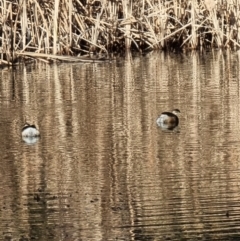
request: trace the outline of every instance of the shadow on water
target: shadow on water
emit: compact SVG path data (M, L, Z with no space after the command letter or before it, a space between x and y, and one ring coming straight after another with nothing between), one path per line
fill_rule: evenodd
M238 240L240 236L240 152L239 123L240 97L239 76L240 72L239 57L237 53L215 52L196 54L169 55L162 53L151 53L145 56L131 56L108 63L92 64L74 64L46 65L42 63L29 66L20 66L12 72L8 70L1 70L0 81L0 141L1 161L0 176L1 180L0 205L0 236L4 240L135 240L141 241L150 240ZM163 130L157 126L156 120L161 112L171 110L178 107L181 111L178 128L171 130ZM26 121L38 125L42 137L35 143L28 145L21 139L21 129Z

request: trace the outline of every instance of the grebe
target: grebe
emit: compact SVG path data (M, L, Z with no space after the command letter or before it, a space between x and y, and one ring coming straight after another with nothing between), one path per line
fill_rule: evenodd
M181 112L180 111L179 109L175 109L171 112L162 112L160 116L158 117L157 121L157 125L164 129L168 129L171 130L178 126L179 122L179 119L177 115Z
M38 137L40 136L40 132L39 131L36 127L35 125L31 125L28 123L26 123L22 129L22 137Z

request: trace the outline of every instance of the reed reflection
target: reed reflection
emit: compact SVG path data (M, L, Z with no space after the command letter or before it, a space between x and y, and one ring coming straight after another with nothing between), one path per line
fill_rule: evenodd
M0 95L1 114L0 119L2 164L1 175L3 191L0 195L0 231L3 237L17 238L21 237L50 240L104 240L123 239L127 240L166 239L177 240L181 239L192 240L197 237L203 239L234 240L240 228L236 225L239 214L239 140L238 136L239 122L239 88L238 84L239 66L235 56L229 53L225 56L219 52L199 55L195 53L191 55L176 56L161 54L150 54L144 57L133 57L129 55L112 63L81 65L76 64L68 65L63 64L50 66L42 64L29 67L22 66L13 73L15 77L14 89L11 81L12 75L8 72L2 71ZM177 131L163 131L156 125L156 120L160 113L176 107L181 110L180 121ZM33 145L26 145L21 139L21 128L27 118L38 124L42 137ZM13 88L15 99L10 98Z

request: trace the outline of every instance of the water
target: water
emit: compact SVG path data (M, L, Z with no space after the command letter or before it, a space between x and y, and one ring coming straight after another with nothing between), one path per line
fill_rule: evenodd
M238 53L219 52L197 53L177 55L173 54L153 53L143 56L120 58L111 62L92 64L59 64L47 65L43 63L29 66L19 66L13 71L3 69L0 73L0 181L0 240L97 240L133 240L137 241L156 240L214 240L231 241L240 239L240 112L240 88L239 84L240 68ZM168 111L178 107L181 112L179 126L172 131L163 130L156 125L156 119L162 111ZM21 137L21 129L26 121L37 124L42 136L32 145L26 144Z

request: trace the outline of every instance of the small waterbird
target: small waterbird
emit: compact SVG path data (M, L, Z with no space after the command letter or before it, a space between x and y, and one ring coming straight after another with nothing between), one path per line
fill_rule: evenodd
M38 137L40 136L40 132L39 131L34 124L32 125L28 123L26 123L22 129L22 137Z
M157 125L161 127L163 129L173 130L174 128L178 126L179 122L178 113L179 115L180 111L179 109L175 109L171 112L162 112L160 116L158 117L157 121Z

